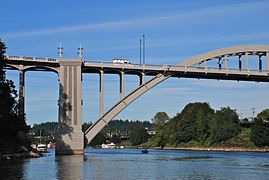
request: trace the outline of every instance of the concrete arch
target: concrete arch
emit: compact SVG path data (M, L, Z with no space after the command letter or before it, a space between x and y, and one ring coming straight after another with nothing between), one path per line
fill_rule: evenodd
M124 72L125 74L136 75L138 76L142 73L140 71L136 70L125 70Z
M10 68L14 70L19 70L19 71L24 69L21 69L19 65L18 65L4 64L6 65L4 66Z
M59 70L60 69L51 67L43 66L28 66L24 68L25 73L27 71L29 71L37 69L44 69L46 71L51 71L57 74L59 74Z
M82 68L82 74L85 73L99 73L100 69L98 68Z
M124 71L119 69L115 70L103 69L104 74L115 74L120 75L122 71L123 72Z
M108 111L95 122L90 128L86 130L85 135L86 139L85 140L86 142L84 143L88 143L91 142L94 137L98 134L100 130L104 128L112 119L130 104L139 97L146 92L161 82L167 79L170 76L166 76L162 74L160 74L155 77L151 79L151 80L140 86L132 92L126 96L115 105Z
M264 53L269 52L269 45L245 45L241 46L236 46L219 49L211 51L195 56L185 60L175 66L190 66L201 63L208 60L215 58L221 57L225 55L235 55L241 53L249 52L251 53L260 52Z
M164 81L173 75L174 74L158 74L153 78L140 86L128 95L126 96L109 110L94 123L90 128L86 130L85 135L85 143L87 144L92 141L95 136L118 114L130 104L139 97L146 92L158 84ZM226 55L231 55L239 53L250 52L261 52L265 53L269 52L269 45L249 45L245 46L237 46L220 49L207 52L190 58L176 65L177 66L191 66L213 58L220 57Z

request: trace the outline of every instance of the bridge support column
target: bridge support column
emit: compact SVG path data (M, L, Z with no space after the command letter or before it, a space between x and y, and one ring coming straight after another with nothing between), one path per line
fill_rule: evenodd
M59 123L58 132L56 138L56 152L55 150L56 155L64 155L83 154L84 144L84 133L82 132L81 105L81 63L81 59L63 59L60 62L60 67L59 78L60 82L59 95L59 103L58 101L59 109Z
M228 69L228 58L226 54L224 57L224 67L227 71Z
M269 71L269 52L267 52L266 55L266 70Z
M259 55L259 71L262 71L262 55Z
M125 72L121 71L120 76L120 99L123 99L124 97L124 73Z
M104 113L104 73L102 69L100 72L100 82L99 86L100 98L100 116L99 114L100 118Z
M222 67L221 62L221 56L218 60L219 69L221 70Z
M139 79L140 77L140 81L139 85L142 86L140 85L144 84L145 80L145 73L141 73Z
M19 74L19 110L22 115L24 115L25 111L25 89L24 91L25 83L25 72L21 70Z
M241 57L243 56L239 55L239 69L241 72L242 68L242 62Z
M248 53L246 51L245 56L245 68L248 72L249 69L248 64Z

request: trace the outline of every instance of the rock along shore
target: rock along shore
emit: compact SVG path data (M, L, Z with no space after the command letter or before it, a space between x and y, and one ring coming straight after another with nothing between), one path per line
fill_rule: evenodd
M29 152L20 153L4 154L0 154L0 160L4 160L17 159L35 158L36 158L44 156L42 154L31 151Z

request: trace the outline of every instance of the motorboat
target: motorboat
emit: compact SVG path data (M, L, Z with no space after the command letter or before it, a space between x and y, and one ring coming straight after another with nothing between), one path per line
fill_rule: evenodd
M140 151L145 154L149 152L148 151L147 149L144 149Z
M104 142L101 146L101 148L106 149L111 149L115 148L115 144L111 142L110 144L104 144Z
M50 142L47 146L47 148L55 148L55 143Z
M37 146L37 150L40 152L46 152L47 150L47 145L45 144L38 144Z

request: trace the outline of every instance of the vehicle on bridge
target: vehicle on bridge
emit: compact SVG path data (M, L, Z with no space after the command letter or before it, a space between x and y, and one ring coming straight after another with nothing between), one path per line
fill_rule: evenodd
M124 59L116 58L112 60L113 63L120 64L131 64L130 60Z

